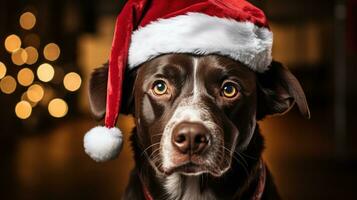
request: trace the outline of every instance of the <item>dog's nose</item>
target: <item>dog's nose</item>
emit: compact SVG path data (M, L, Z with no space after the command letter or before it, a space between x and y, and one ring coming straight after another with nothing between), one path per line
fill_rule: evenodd
M175 127L173 132L172 141L173 146L179 151L184 154L198 154L203 152L207 147L209 143L210 137L210 136L207 129L201 124L200 123L182 122Z

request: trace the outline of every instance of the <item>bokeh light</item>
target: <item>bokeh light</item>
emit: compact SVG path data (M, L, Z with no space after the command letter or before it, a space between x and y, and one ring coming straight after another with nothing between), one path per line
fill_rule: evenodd
M11 58L13 63L16 65L20 66L26 63L28 57L27 52L23 49L21 48L12 53Z
M52 80L54 76L55 70L54 72L54 68L49 64L47 63L43 63L45 64L41 64L38 68L37 71L37 75L40 80L44 82L48 82Z
M15 110L16 116L21 119L26 119L30 117L32 112L32 107L30 103L26 101L21 101L16 105Z
M34 74L31 69L27 68L24 68L20 70L17 75L17 79L20 85L24 86L28 86L32 84L34 80Z
M45 58L50 61L54 61L58 59L60 55L60 49L58 45L54 43L51 43L47 44L44 48L44 49L43 53Z
M9 76L5 76L2 80L1 78L0 84L0 88L2 92L6 94L10 94L14 92L16 90L17 84L15 78L11 77L13 76L7 75Z
M6 75L7 69L4 63L0 62L0 79L1 79Z
M17 50L21 47L21 40L17 35L13 34L11 35L9 35L5 40L5 48L8 52L12 52L11 53L16 51Z
M28 97L30 101L35 102L40 102L44 95L44 90L42 86L38 84L33 84L35 85L30 86L27 91L27 97Z
M27 47L26 46L25 50L27 54L27 58L26 63L27 64L31 65L37 62L38 58L38 53L37 49L31 46Z
M48 110L51 116L55 117L56 118L60 118L64 117L67 113L68 111L68 107L67 103L63 100L59 98L57 98L52 100L51 100L48 106Z
M35 26L36 22L36 18L34 14L30 12L27 12L23 13L20 17L20 18L19 22L21 27L26 30L30 30L31 29Z
M37 104L39 102L33 102L28 98L27 91L25 92L21 95L21 99L22 101L26 101L30 103L33 109Z
M63 81L64 87L69 91L73 92L79 89L81 85L82 81L80 75L74 72L69 72L71 73L66 74Z

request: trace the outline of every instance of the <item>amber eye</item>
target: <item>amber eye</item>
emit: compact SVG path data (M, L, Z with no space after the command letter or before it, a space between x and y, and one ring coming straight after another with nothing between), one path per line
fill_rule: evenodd
M153 91L155 95L163 95L167 93L168 88L166 84L163 80L157 80L159 81L155 81L153 85Z
M227 98L233 98L237 96L238 95L238 91L237 87L234 83L230 82L227 82L223 84L222 89L222 95Z

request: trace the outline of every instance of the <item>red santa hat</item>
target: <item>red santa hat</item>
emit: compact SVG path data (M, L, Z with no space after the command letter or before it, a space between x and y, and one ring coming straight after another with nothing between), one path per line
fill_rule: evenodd
M119 153L123 142L121 131L115 127L121 103L121 98L126 98L122 93L122 85L126 68L132 69L151 59L163 54L174 53L190 53L199 55L216 54L226 56L243 63L251 69L257 72L265 72L272 61L271 52L273 40L273 35L269 28L264 12L244 0L128 0L117 19L111 53L109 61L109 68L105 122L105 126L92 128L84 137L85 152L97 161L105 161L115 158Z

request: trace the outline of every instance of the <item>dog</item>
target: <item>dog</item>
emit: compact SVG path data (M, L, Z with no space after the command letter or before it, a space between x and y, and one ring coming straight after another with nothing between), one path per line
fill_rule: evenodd
M309 118L310 113L304 92L298 81L287 68L283 67L281 63L273 61L265 73L256 73L243 64L224 56L212 54L199 56L191 54L179 53L173 53L159 56L146 62L136 69L126 72L124 83L123 102L121 109L123 113L133 115L136 127L131 136L131 141L136 165L132 172L123 199L127 200L140 199L181 199L186 200L221 199L280 199L279 195L271 174L261 158L264 147L264 139L260 132L257 122L268 115L282 115L289 111L295 103L304 117ZM108 67L104 66L94 71L90 81L89 94L91 106L94 115L97 119L101 119L105 116L106 98L106 86L108 77Z

